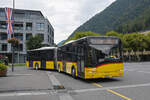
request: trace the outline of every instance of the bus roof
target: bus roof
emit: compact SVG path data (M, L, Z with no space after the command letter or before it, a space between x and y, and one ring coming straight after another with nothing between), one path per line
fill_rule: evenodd
M74 42L76 40L71 40L67 42L64 44L68 44Z
M41 47L41 48L30 50L27 51L36 51L43 50L47 50L56 49L58 47Z
M113 36L85 36L87 37L83 37L79 39L75 40L68 41L68 42L61 46L64 46L71 43L81 40L83 40L89 38L113 38L120 39L120 38Z

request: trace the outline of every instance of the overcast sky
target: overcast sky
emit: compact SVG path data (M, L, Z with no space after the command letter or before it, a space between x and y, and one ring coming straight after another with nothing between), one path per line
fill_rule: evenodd
M47 17L54 28L55 32L55 43L57 43L65 39L78 27L89 19L96 14L102 11L103 10L113 2L116 0L15 0L15 8L18 9L26 9L37 10L41 10L45 17ZM0 0L0 7L12 7L12 1L14 0Z

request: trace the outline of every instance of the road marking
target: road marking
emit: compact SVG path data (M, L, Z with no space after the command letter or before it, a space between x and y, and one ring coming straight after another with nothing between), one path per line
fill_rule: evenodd
M150 74L150 72L144 71L138 71L136 72L145 73Z
M94 85L98 87L103 88L103 86L100 86L102 85L95 83L91 83Z
M115 95L116 92L115 91L111 91L111 89L118 89L129 88L142 87L146 86L150 86L150 83L144 84L129 85L122 86L110 87L104 87L99 84L95 83L92 84L96 86L101 88L95 88L87 89L73 90L68 91L67 93L75 93L73 92L78 93L88 92L99 91L108 90L109 92L113 92ZM44 95L49 94L54 95L58 93L58 91L50 91L49 93L45 91L46 92L34 92L36 91L24 92L22 91L21 93L15 92L13 92L9 93L11 92L7 93L0 93L0 97L3 96L21 96L25 95L23 96L28 95ZM72 96L66 96L69 94L63 96L65 97L62 97L60 94L60 98L70 98ZM73 100L71 99L65 99L68 100ZM126 100L130 100L132 99L128 99Z
M33 74L9 74L7 75L19 76L31 76Z
M60 100L75 100L68 94L62 94L64 95L60 95Z
M125 96L110 89L106 89L107 91L112 93L123 98L127 100L132 100L132 99ZM103 88L103 86L99 84L95 83L92 84L98 87Z
M124 69L124 71L136 71L138 69Z
M132 99L125 96L112 90L108 89L107 91L119 96L127 100L132 100Z
M65 87L62 85L61 84L54 75L53 75L49 72L47 72L48 77L51 82L52 82L53 88L54 89L63 89Z
M146 86L150 86L150 83L144 84L128 85L121 86L111 87L104 87L98 84L93 83L93 85L94 85L98 87L101 87L99 88L86 89L74 90L69 92L73 92L79 93L86 92L91 92L89 91L93 92L91 91L97 91L111 89L118 89L129 88L142 87Z
M138 69L124 69L124 71L132 71L143 73L150 74L150 72L145 71L141 71L141 69L138 71Z
M51 75L51 73L47 72L47 74L53 85L61 85L59 81L58 81L54 75Z
M8 97L13 96L23 96L36 95L46 95L50 93L46 92L26 92L22 93L24 92L20 93L15 92L13 93L2 93L1 92L0 97L6 97L10 96Z
M57 88L64 88L54 75L53 75L49 72L47 72L47 74L49 78L49 80L51 80L53 87L54 85L54 90L56 85L56 89ZM67 93L63 93L65 94L59 94L59 96L60 100L75 100ZM57 87L57 86L58 86L59 87Z

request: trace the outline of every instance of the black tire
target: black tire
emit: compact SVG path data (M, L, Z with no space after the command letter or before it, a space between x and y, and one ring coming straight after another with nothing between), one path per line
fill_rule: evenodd
M76 78L76 72L74 66L72 69L72 77L75 78Z
M39 68L39 66L37 62L35 65L35 70L38 70Z

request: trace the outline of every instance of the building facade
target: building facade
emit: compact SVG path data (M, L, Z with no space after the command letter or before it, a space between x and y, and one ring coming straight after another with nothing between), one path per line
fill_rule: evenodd
M36 36L34 35L38 34L42 37L43 41L43 44L50 46L54 45L54 30L52 26L48 20L49 19L45 18L41 12L41 11L26 10L16 9L12 11L14 12L13 13L14 19L13 24L14 37L19 39L20 40L20 44L18 46L17 50L15 50L15 54L14 61L16 63L24 63L26 58L26 41L32 36ZM11 62L12 51L11 44L10 44L6 41L13 36L12 34L7 34L6 18L5 9L6 8L0 8L0 55L3 55L8 57L10 62Z

